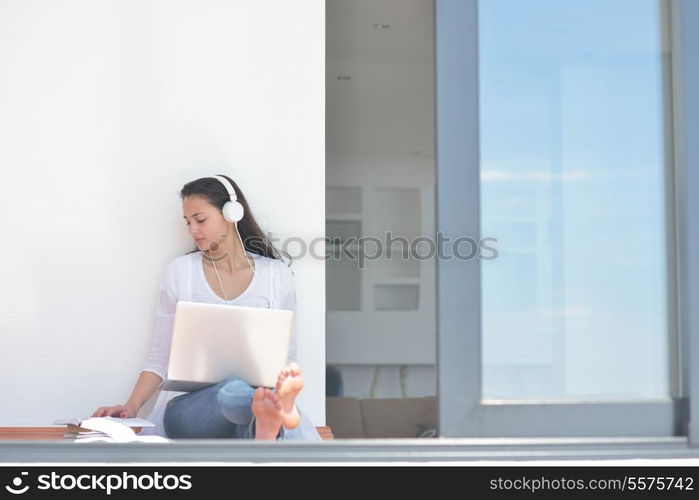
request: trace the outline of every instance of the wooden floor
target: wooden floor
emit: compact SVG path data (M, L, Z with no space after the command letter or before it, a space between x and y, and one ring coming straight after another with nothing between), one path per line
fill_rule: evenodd
M62 440L67 427L63 426L55 426L51 427L0 427L0 441L5 440L34 440L38 441L55 440ZM323 440L333 440L333 435L330 427L326 426L316 427L320 435Z

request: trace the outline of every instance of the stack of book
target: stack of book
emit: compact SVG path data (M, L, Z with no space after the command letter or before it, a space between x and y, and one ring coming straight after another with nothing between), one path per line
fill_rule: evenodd
M59 419L53 422L54 425L66 425L66 430L64 434L65 439L80 443L97 442L111 442L115 443L136 442L170 442L170 440L161 436L149 435L137 435L145 427L154 427L154 424L144 419L136 418L92 417L88 418L79 418Z

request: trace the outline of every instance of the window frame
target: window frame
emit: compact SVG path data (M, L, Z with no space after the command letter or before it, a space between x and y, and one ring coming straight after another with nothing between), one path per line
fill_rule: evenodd
M699 65L689 63L697 54L696 28L699 23L699 7L683 0L658 0L662 5L664 29L670 29L671 59L665 79L667 83L666 137L669 151L666 164L668 229L668 315L671 380L671 397L654 400L598 402L594 401L554 402L532 401L483 401L481 397L481 291L480 260L442 260L437 263L438 325L438 377L439 433L445 437L592 437L691 436L696 443L697 423L688 422L687 401L693 401L691 408L697 414L697 363L690 364L691 359L698 360L699 292L699 257L686 250L699 247L699 225L690 215L699 213L699 202L690 195L699 192L699 174L685 168L699 159L699 151L688 147L699 142L685 140L690 136L699 138L696 97L677 90L698 87ZM437 230L447 235L466 235L480 241L479 145L478 0L435 0L437 191Z

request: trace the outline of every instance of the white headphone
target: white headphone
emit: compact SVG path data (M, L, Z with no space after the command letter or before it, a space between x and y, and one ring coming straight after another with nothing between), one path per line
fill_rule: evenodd
M236 228L236 232L248 264L252 270L254 276L256 272L255 268L250 261L247 255L243 241L237 228L237 222L243 218L244 212L244 208L237 200L237 196L231 183L225 178L221 176L213 176L209 178L213 178L216 179L224 185L229 195L230 201L226 202L222 208L222 213L225 220L235 224ZM228 300L215 264L215 260L212 259L212 263L224 297L224 300Z
M241 220L244 214L244 208L237 200L237 196L233 187L227 179L221 176L213 176L210 178L214 178L220 181L226 189L229 195L230 201L226 202L222 208L222 213L226 221L235 223Z

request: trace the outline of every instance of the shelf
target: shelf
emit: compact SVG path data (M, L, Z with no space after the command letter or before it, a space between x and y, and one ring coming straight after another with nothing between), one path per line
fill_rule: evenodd
M329 247L346 248L350 250L354 250L359 251L360 247L358 243L352 243L348 245L346 245L342 242L337 242L330 241L325 244Z
M326 221L330 221L334 222L336 221L340 222L349 221L362 221L362 214L346 213L329 213L325 215Z
M422 283L420 278L403 278L397 277L395 278L383 278L375 280L373 284L377 286L403 286L414 285L418 286Z
M374 309L378 311L417 311L419 308L419 285L397 284L391 285L374 285Z
M343 240L351 238L360 238L362 233L361 221L343 220L342 221L326 220L326 237L333 239L334 238L339 238Z

